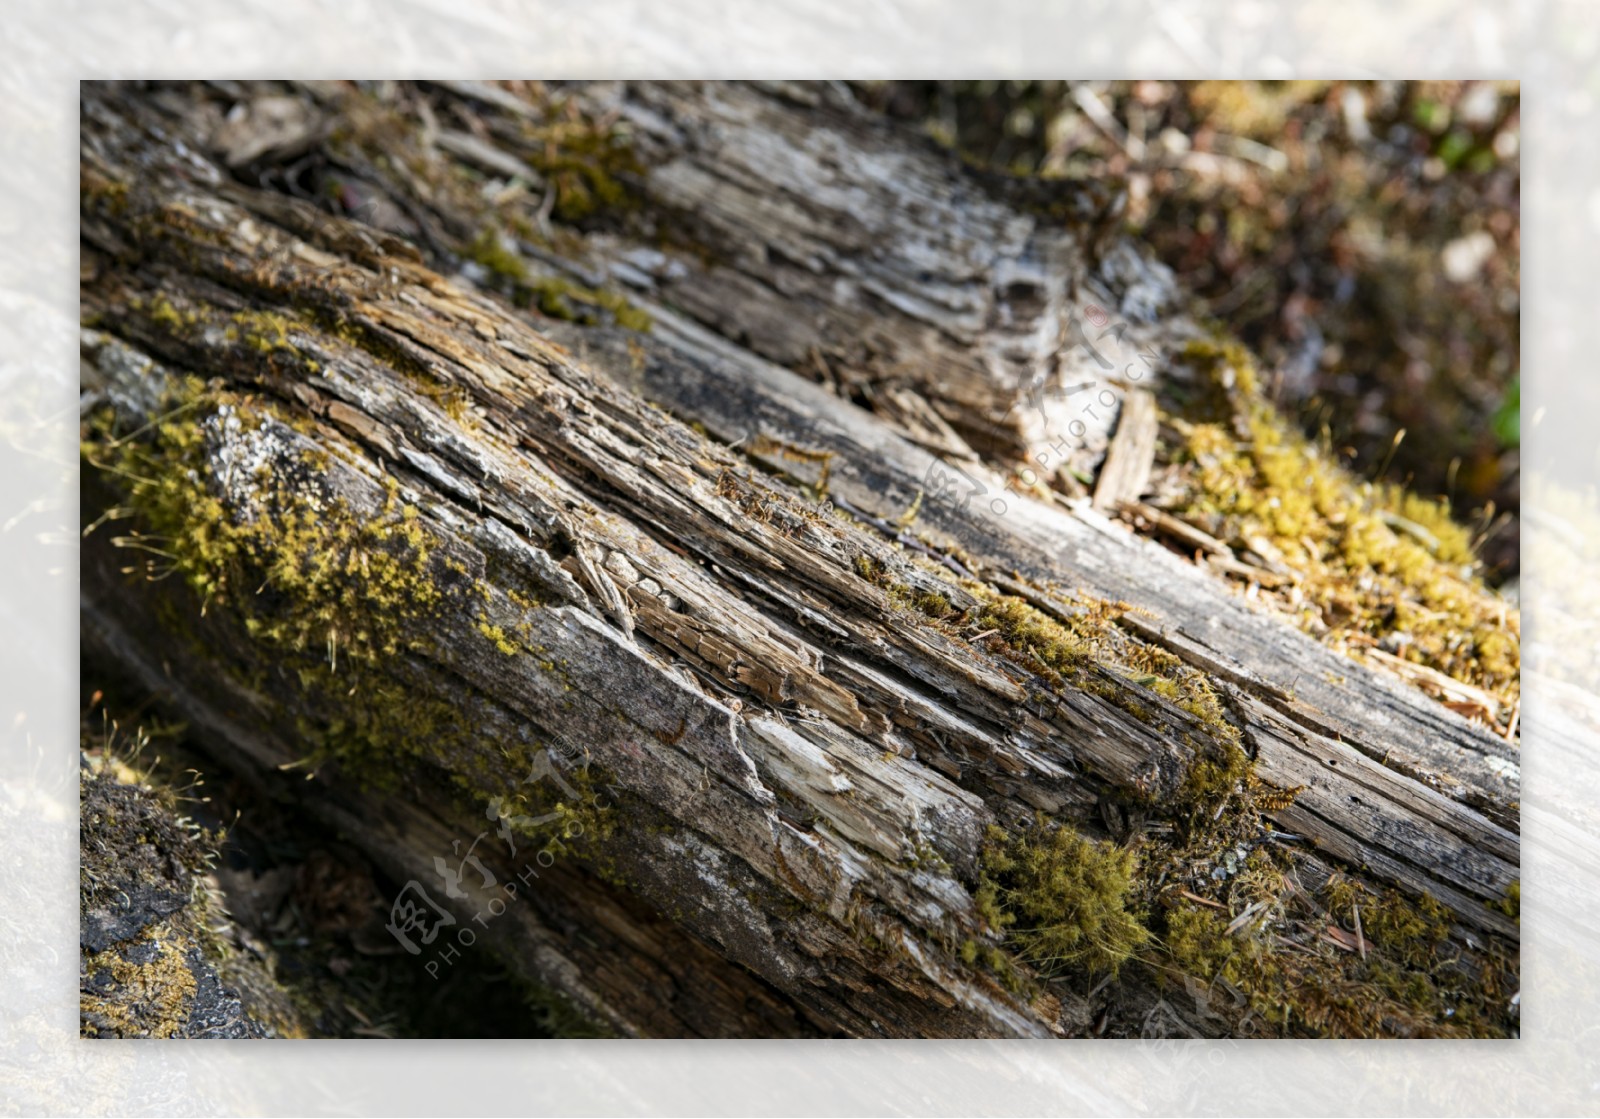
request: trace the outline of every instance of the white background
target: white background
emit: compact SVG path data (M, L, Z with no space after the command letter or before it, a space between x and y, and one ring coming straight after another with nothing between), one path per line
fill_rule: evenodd
M1594 628L1600 558L1555 580L1541 565L1541 504L1552 487L1595 492L1600 386L1594 375L1600 192L1595 176L1600 117L1600 12L1587 3L1195 2L1026 3L1021 0L591 1L575 3L445 0L235 0L231 3L30 0L6 4L0 24L0 793L0 1110L23 1114L1006 1114L1596 1114L1600 1101L1600 735L1584 730L1577 762L1552 763L1553 694L1569 709L1600 688L1562 668L1570 649L1540 644L1555 614ZM1503 1043L912 1043L336 1042L296 1044L79 1042L76 1009L76 275L77 79L156 76L279 77L1493 77L1522 78L1524 191L1524 397L1526 658L1523 1041ZM1540 670L1564 675L1577 690L1542 686Z

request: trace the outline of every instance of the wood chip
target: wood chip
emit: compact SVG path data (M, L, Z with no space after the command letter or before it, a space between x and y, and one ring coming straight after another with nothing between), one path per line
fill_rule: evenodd
M1257 901L1249 906L1230 922L1225 931L1225 935L1231 935L1245 926L1254 915L1264 907L1264 902Z
M1374 946L1371 942L1362 937L1344 930L1336 925L1331 924L1325 929L1324 938L1342 950L1349 952L1359 952L1365 957L1366 951Z
M1196 527L1153 506L1133 501L1126 501L1121 506L1123 513L1133 515L1143 520L1159 531L1187 545L1213 555L1232 557L1231 550L1219 540Z
M1268 588L1275 588L1292 584L1295 580L1291 575L1278 573L1265 568L1245 563L1228 554L1218 554L1205 557L1204 564L1222 571L1227 574L1253 582Z
M1459 705L1481 708L1491 723L1498 722L1501 704L1492 694L1423 665L1417 664L1373 647L1362 654L1412 683L1440 694L1459 711Z
M1154 396L1145 389L1129 389L1123 403L1117 428L1110 444L1106 460L1097 481L1092 504L1098 510L1115 509L1124 502L1137 500L1147 488L1154 459L1159 420Z

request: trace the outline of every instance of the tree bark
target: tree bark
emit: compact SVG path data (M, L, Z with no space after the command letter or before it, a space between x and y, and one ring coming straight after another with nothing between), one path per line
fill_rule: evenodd
M1519 927L1505 901L1517 878L1515 748L1398 681L1340 656L1090 508L1017 496L978 456L997 445L1024 451L1060 417L1017 404L1093 365L1068 339L1074 306L1102 298L1156 346L1198 331L1171 307L1170 279L1099 234L1098 202L1077 223L1044 223L1012 187L983 182L818 91L684 85L591 86L572 103L633 126L627 223L558 213L565 165L527 131L539 104L494 87L452 86L442 93L486 108L480 133L433 129L440 152L541 185L561 229L516 244L520 285L557 273L600 286L625 279L652 329L561 323L520 311L439 267L475 240L473 203L421 174L394 139L387 161L330 140L351 109L326 87L308 90L278 133L229 129L212 91L85 86L83 143L85 523L83 587L84 648L168 696L223 762L293 794L455 920L424 946L425 921L408 927L420 966L450 967L450 952L492 949L621 1033L654 1036L1020 1036L1510 1032ZM1046 907L1013 864L1060 828L1090 837L1097 861L1132 851L1137 868L1118 899L1144 932L1123 951L1061 961L1033 954ZM271 161L313 160L319 196L355 151L361 223L244 183ZM949 458L993 505L919 497ZM1221 911L1226 928L1195 952L1184 922ZM1403 999L1392 974L1423 976L1433 996ZM265 115L267 93L235 86L221 94ZM1076 460L1092 466L1113 430L1110 419ZM851 401L901 399L886 422ZM782 367L807 364L835 393Z

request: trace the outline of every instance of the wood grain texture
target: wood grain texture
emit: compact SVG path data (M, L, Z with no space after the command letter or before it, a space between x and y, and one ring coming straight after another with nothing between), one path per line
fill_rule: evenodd
M1161 649L1212 682L1264 785L1297 795L1238 823L1258 845L1275 829L1299 837L1308 882L1339 874L1445 904L1458 937L1516 947L1518 925L1494 905L1518 876L1513 750L1418 692L1332 653L1231 593L1220 581L1089 509L1032 501L972 458L943 459L890 424L770 360L879 363L883 385L936 365L949 395L929 401L961 437L1001 430L993 413L969 410L998 383L1016 388L1058 358L1075 275L1069 251L972 184L836 108L795 104L793 92L645 86L586 91L637 126L662 212L692 212L723 264L657 276L639 300L656 319L652 333L538 321L429 268L408 244L295 199L243 187L173 136L188 127L181 97L161 110L117 87L90 88L84 106L84 407L111 409L123 433L145 428L183 372L250 400L258 426L202 416L197 481L237 525L284 518L273 488L249 479L288 477L319 505L379 522L400 502L441 572L442 604L377 671L382 684L448 707L459 733L395 762L396 789L367 790L304 732L362 709L363 696L302 684L324 653L266 649L228 608L202 609L177 581L130 584L108 533L90 534L84 561L85 646L163 692L241 767L265 772L313 758L306 800L400 879L481 827L483 805L519 779L504 750L552 743L606 776L623 817L618 835L550 875L494 934L494 948L620 1032L644 1035L1034 1036L1226 1031L1226 1019L1172 1002L1161 967L1132 966L1107 983L1044 973L1019 986L972 962L962 947L1003 943L974 898L987 827L1024 825L1040 811L1111 841L1181 825L1185 784L1221 732L1126 666ZM961 618L1002 594L1068 620L1099 599L1131 603L1104 640L1117 657L1053 680L1004 643L906 606L930 594ZM574 271L624 250L602 232L571 246ZM960 472L966 494L931 495L938 472ZM760 261L739 254L740 237L774 246Z

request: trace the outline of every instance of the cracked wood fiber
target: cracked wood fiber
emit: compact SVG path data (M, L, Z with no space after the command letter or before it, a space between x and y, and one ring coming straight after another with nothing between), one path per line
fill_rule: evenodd
M647 213L693 216L673 236L704 246L703 260L674 270L659 249L638 301L656 320L652 332L551 323L442 275L397 236L237 182L206 155L212 125L183 88L84 87L84 410L109 416L114 434L85 468L86 523L135 484L102 466L119 446L187 437L182 478L252 540L291 541L347 523L374 535L370 563L405 557L391 614L352 626L343 597L307 622L271 574L305 557L269 555L263 582L205 598L178 576L151 581L108 530L86 536L83 569L84 648L168 697L229 763L272 786L282 766L310 762L292 793L401 881L483 827L484 807L515 790L530 752L554 743L612 790L609 832L556 863L485 936L488 947L619 1033L652 1036L1063 1036L1171 1032L1212 1035L1273 1024L1214 984L1202 999L1157 947L1107 977L988 956L1013 944L979 902L992 824L1020 833L1041 813L1109 844L1155 843L1176 869L1138 885L1156 930L1210 828L1247 850L1294 844L1303 898L1339 881L1443 907L1452 945L1514 958L1519 926L1499 905L1519 876L1512 749L1428 698L1253 609L1213 577L1082 507L1047 506L1011 494L1006 516L929 500L905 527L938 441L876 417L780 366L812 359L874 391L917 385L956 441L1029 443L1001 404L1060 368L1064 326L1085 266L1083 232L1044 225L928 152L807 92L673 85L594 86L581 95L634 123ZM646 264L640 243L603 230L551 242L544 262L578 275ZM1053 659L1003 626L1018 615L1091 632L1093 653ZM506 171L491 134L439 145L456 158ZM1241 750L1254 774L1209 791L1197 775ZM441 715L418 740L395 729L394 698ZM1308 901L1296 927L1336 920ZM998 493L1001 478L968 459L970 474ZM822 464L839 513L819 507Z

